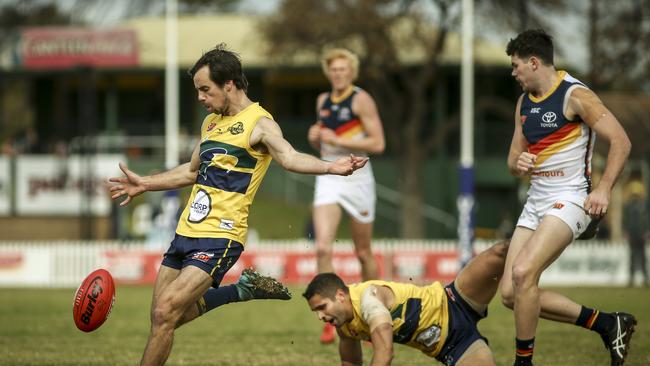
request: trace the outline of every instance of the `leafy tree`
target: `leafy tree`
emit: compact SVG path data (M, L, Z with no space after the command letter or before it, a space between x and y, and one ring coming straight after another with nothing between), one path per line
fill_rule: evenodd
M590 54L588 80L593 89L613 89L629 91L650 90L650 57L647 51L650 47L650 1L620 0L616 1L590 0L588 11L588 40Z

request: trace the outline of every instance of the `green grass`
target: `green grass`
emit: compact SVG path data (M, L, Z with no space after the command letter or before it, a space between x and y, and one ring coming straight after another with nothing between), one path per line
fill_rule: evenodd
M71 311L74 289L0 289L0 365L134 365L138 363L148 335L151 287L137 287L119 286L114 311L105 324L95 332L83 333L74 326ZM320 346L318 339L321 325L307 307L300 295L302 288L294 288L294 300L286 302L276 301L258 301L224 306L181 328L176 332L175 343L168 365L224 365L311 366L339 364L336 346ZM609 365L608 356L597 334L573 326L541 321L538 329L535 356L538 365ZM624 310L634 313L639 321L626 366L650 365L650 292L646 289L588 288L558 289L579 302L596 305L603 310ZM481 330L489 339L499 365L512 365L514 330L512 313L495 301L490 308L490 316L481 323ZM398 345L393 365L432 365L437 363L414 350ZM369 361L371 348L364 347L366 365Z

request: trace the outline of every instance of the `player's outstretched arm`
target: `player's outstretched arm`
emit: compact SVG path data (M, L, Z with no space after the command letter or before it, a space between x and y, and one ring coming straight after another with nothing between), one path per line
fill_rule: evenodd
M113 177L109 178L109 191L113 200L118 199L123 196L127 196L120 204L121 207L131 202L132 198L137 196L147 191L154 191L178 189L188 185L193 184L196 180L199 164L199 145L197 144L192 156L191 161L159 174L147 176L141 176L130 170L123 162L118 165L124 174L124 177Z
M250 142L251 146L262 144L276 161L286 170L299 173L314 174L323 174L350 175L356 170L364 166L367 162L369 158L352 156L343 158L330 162L319 159L311 155L298 152L284 139L280 128L275 121L262 117L251 134Z

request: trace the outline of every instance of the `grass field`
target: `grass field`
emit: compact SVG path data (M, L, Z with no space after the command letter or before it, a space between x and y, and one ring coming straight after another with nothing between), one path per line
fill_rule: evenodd
M137 287L119 286L114 311L105 324L94 333L83 333L74 327L71 312L74 289L0 289L0 365L137 365L148 334L148 310L152 287ZM274 301L258 301L224 306L179 329L176 334L174 347L168 365L221 365L314 366L339 364L336 346L321 346L318 342L320 324L300 296L302 288L293 288L294 299L288 302ZM535 357L536 365L609 365L608 356L597 334L576 327L542 321L538 329ZM586 288L558 289L580 302L597 305L604 310L624 310L634 313L639 320L627 366L650 365L650 289ZM481 330L489 339L499 365L511 365L513 358L513 315L495 301L490 308L490 316L480 324ZM438 363L413 350L398 344L393 365L433 365ZM364 347L366 365L370 358L371 347Z

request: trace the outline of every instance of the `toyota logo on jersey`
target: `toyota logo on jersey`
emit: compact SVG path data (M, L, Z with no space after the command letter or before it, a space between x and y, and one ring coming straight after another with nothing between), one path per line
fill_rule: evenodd
M555 121L557 117L555 113L551 111L550 111L543 114L542 117L543 122L547 123L551 123Z

